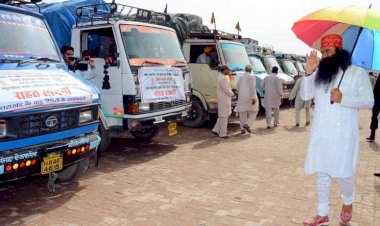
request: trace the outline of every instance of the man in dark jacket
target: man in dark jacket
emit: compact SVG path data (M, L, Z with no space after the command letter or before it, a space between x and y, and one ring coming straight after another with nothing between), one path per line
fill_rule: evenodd
M367 138L368 142L373 142L375 139L375 134L376 130L378 127L378 117L380 110L380 79L377 79L374 88L374 105L372 111L372 115L371 122L370 126L371 132L370 136Z
M377 78L374 88L374 105L372 111L372 115L370 127L371 131L371 133L369 137L367 139L368 142L373 142L375 139L375 134L376 130L378 127L378 117L380 110L380 79ZM380 173L374 173L374 175L380 177Z

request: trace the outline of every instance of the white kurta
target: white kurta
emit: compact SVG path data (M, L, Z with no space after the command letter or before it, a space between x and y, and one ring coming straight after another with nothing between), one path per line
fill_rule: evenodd
M232 113L231 110L231 98L234 94L231 89L231 87L225 75L221 73L220 72L218 76L217 87L217 95L218 113L218 117L227 117Z
M296 81L295 85L290 94L289 99L289 100L293 100L295 97L295 109L301 109L302 107L309 108L310 108L311 104L311 100L308 100L306 101L301 98L301 94L300 90L302 79L305 77L303 76Z
M262 83L262 88L264 91L264 104L265 108L276 108L280 106L281 104L281 98L283 94L282 82L281 81L277 76L276 74L272 74L269 76L265 77Z
M209 64L210 62L210 56L209 56L205 53L200 54L197 58L196 63L199 64Z
M239 76L237 83L236 88L238 92L238 101L236 106L234 110L236 112L246 112L250 111L254 112L258 111L258 102L256 88L256 81L255 76L250 73L246 72L243 76ZM255 98L256 102L253 106L252 104L252 100Z
M307 155L305 161L305 173L325 172L332 177L350 177L354 175L359 151L359 140L358 109L362 108L371 109L374 103L373 91L367 74L365 70L356 66L349 66L341 83L340 90L342 93L342 100L340 104L336 103L330 105L330 93L332 88L337 86L342 75L342 70L339 71L334 82L329 87L319 86L315 86L314 80L316 73L302 80L301 89L301 99L308 100L315 98L315 109L311 133Z

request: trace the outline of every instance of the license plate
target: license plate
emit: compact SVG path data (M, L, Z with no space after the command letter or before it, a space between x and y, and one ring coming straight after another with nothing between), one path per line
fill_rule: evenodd
M63 159L61 155L53 155L55 156L50 156L43 158L43 162L41 164L41 174L46 174L57 171L61 170L63 167Z
M177 123L175 122L171 123L169 123L168 128L169 136L173 136L177 134L178 130L177 132Z

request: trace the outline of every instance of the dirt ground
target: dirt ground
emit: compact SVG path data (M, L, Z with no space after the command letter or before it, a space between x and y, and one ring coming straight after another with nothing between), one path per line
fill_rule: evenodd
M209 122L202 128L193 129L180 126L178 136L168 137L166 128L162 128L159 135L150 143L142 143L131 138L115 139L107 152L103 153L98 167L91 167L79 181L69 184L58 184L55 194L47 193L47 178L24 181L10 186L0 188L0 225L176 225L301 225L303 220L315 214L315 206L316 200L314 176L304 174L303 165L310 129L303 124L298 128L294 126L294 110L289 108L281 110L281 125L275 129L267 130L264 115L259 116L254 126L252 134L241 135L237 118L231 118L229 126L230 140L221 140L210 132L214 122ZM380 179L373 176L373 172L380 172L379 150L376 143L369 143L364 139L369 133L370 111L360 111L361 153L356 176L356 196L352 225L380 225ZM330 200L330 225L339 225L339 216L341 204L338 187L334 181Z

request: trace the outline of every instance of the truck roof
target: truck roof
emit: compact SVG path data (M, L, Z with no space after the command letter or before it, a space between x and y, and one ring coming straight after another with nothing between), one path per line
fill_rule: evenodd
M88 28L96 26L98 27L101 26L111 26L115 25L126 24L142 26L146 26L153 27L161 29L169 30L175 32L175 30L169 27L145 22L141 22L124 20L120 20L116 21L109 21L106 23L105 24L106 21L97 21L91 22L79 23L74 27L75 29Z
M0 10L4 10L12 12L26 14L31 16L38 17L42 19L44 18L42 14L19 7L2 4L0 1Z

